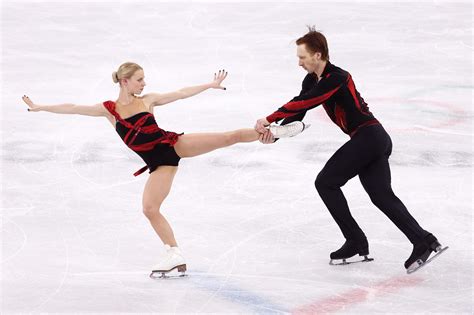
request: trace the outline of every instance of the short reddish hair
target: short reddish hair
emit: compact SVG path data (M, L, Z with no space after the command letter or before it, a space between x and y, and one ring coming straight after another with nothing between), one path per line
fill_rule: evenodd
M317 52L321 53L321 59L326 61L329 60L329 54L327 41L324 35L320 32L316 30L314 26L308 26L308 33L296 40L296 44L299 45L305 44L308 51L313 54Z

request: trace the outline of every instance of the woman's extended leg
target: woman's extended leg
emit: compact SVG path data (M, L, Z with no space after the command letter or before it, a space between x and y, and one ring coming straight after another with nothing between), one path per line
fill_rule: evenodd
M177 154L182 158L191 157L210 152L214 150L232 145L237 143L250 142L258 140L261 134L253 129L240 129L235 131L215 133L201 133L187 134L180 136L178 141L174 146Z
M172 229L165 217L160 212L162 203L170 192L173 180L178 168L174 166L159 166L155 171L151 173L144 188L143 199L143 212L150 222L152 226L164 244L168 244L172 247L177 246L177 244Z

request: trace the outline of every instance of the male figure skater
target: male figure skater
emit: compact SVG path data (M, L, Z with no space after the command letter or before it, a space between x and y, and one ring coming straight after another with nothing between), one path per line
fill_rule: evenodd
M339 227L346 240L342 247L330 254L331 264L336 260L342 260L342 264L347 264L346 260L357 254L366 258L362 261L368 261L369 248L367 238L352 216L341 188L349 180L358 175L363 186L373 202L406 236L413 245L413 251L404 265L409 273L415 271L427 262L432 252L439 254L444 250L436 238L418 224L401 201L392 191L389 159L392 149L391 139L380 123L369 110L368 106L357 90L350 74L346 71L334 65L329 61L328 44L323 34L310 27L309 32L296 41L299 65L308 72L303 81L300 94L268 116L257 121L255 129L262 134L267 126L284 118L282 124L303 119L307 111L322 104L329 117L343 132L350 136L350 140L334 153L317 177L315 183L316 188L329 211ZM274 137L268 132L261 142L270 143L274 141Z

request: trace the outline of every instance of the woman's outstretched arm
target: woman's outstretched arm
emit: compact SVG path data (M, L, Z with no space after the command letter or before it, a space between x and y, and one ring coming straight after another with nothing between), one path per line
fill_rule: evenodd
M28 96L24 95L22 98L25 103L29 106L28 111L35 111L33 112L43 111L60 114L76 114L90 116L102 116L106 117L110 115L105 108L101 103L89 106L70 104L46 105L39 105L34 103Z
M225 90L226 88L221 85L222 81L227 77L227 72L224 70L220 70L219 72L214 74L214 79L212 82L200 85L182 88L182 89L172 92L160 94L156 93L151 93L144 96L144 98L148 98L151 105L151 107L156 106L163 105L181 99L187 98L193 96L211 88L216 89L221 89Z

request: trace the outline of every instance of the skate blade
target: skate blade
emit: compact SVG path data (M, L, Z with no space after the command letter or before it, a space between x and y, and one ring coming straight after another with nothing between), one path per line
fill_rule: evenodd
M173 268L169 270L156 270L151 272L150 277L150 278L155 279L164 279L179 278L188 277L185 273L186 269L186 265L184 264L185 265L180 265ZM179 274L173 273L172 272L176 269Z
M179 274L173 274L162 272L152 272L149 277L154 280L163 279L176 279L185 278L189 276L183 272Z
M421 268L426 265L441 254L449 248L447 245L446 247L439 249L434 255L424 262L423 262L420 260L417 261L407 268L407 274L409 274L413 273Z
M357 263L365 262L369 262L375 260L372 258L367 257L369 256L364 256L364 259L353 261L347 261L347 259L342 259L342 262L341 259L331 259L329 263L331 265L347 265Z
M299 133L292 136L290 136L290 138L294 137L300 134L306 130L312 125L310 124L309 124L302 122L303 124L303 129Z

